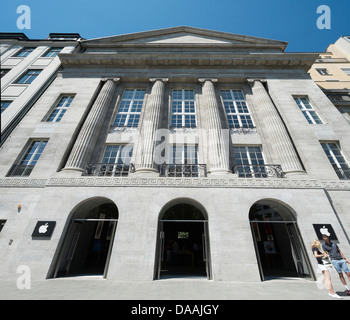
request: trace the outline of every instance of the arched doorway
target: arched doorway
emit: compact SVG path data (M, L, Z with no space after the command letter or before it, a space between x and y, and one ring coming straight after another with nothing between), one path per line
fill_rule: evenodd
M190 200L182 199L167 205L162 211L159 222L158 231L158 237L156 261L156 279L172 278L177 277L201 277L211 279L210 254L208 232L208 221L201 206L196 204Z
M265 199L257 202L250 208L249 216L253 237L262 280L285 277L313 278L312 268L308 259L303 242L300 235L295 216L290 208L280 202L275 200Z
M116 206L112 201L105 198L94 198L86 201L78 206L73 212L70 219L67 222L68 226L63 241L58 260L52 277L84 276L89 275L98 275L106 277L108 268L109 261L118 219L118 210Z

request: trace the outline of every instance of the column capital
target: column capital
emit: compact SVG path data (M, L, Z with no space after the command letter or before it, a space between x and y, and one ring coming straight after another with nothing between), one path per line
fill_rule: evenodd
M106 81L111 80L115 82L116 83L118 83L120 80L120 78L102 78L101 81L104 82L108 82Z
M214 83L218 82L218 79L216 78L199 78L198 81L204 84L206 81L210 81L210 82Z
M256 82L265 83L268 81L266 79L258 78L248 78L247 81L248 84L252 85Z
M169 80L169 78L164 78L158 77L160 78L150 78L149 81L152 82L157 82L155 81L159 80L163 82L168 82Z

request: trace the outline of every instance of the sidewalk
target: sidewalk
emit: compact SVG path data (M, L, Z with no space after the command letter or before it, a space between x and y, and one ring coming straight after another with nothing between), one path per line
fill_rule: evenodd
M32 281L29 289L19 289L15 280L0 280L0 300L329 300L350 301L350 296L345 295L344 288L338 279L333 279L333 285L335 290L343 299L330 298L326 289L315 281L299 279L278 279L261 282L230 282L212 281L204 279L168 279L153 281L138 281L128 282L108 280L97 277L77 277L75 278L64 278Z

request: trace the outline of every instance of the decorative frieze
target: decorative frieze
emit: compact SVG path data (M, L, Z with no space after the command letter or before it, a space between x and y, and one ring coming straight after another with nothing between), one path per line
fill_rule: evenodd
M131 176L125 177L54 177L47 179L16 178L8 177L0 179L0 188L34 188L57 187L167 187L196 188L247 188L256 189L260 188L265 189L318 189L350 191L350 181L338 181L310 179L289 179L267 178L239 178L234 176L230 177L194 177L149 177Z

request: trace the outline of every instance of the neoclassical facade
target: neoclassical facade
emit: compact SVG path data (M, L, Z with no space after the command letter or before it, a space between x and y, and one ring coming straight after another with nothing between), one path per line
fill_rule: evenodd
M35 279L96 275L113 280L153 280L177 277L197 277L215 281L261 281L272 278L289 277L316 279L317 265L310 248L312 240L319 237L320 227L328 228L346 256L350 254L349 238L350 224L349 125L307 73L318 55L311 53L287 53L285 42L187 27L166 29L81 41L77 51L58 54L63 69L19 124L0 150L0 218L2 222L0 237L2 277L16 279L18 265L27 265Z

